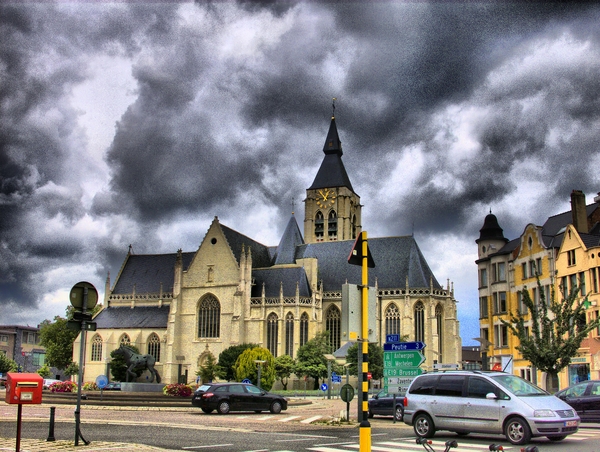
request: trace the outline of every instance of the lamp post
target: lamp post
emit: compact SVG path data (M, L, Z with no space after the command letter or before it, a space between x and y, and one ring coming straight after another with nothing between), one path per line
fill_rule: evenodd
M258 366L257 387L260 388L261 388L261 371L262 365L267 361L265 360L254 360L255 364L256 362Z

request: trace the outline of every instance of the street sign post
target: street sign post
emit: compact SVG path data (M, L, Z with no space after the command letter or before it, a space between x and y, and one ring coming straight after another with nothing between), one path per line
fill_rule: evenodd
M394 342L388 341L384 346L384 367L383 371L384 381L384 388L388 394L405 394L412 380L423 372L420 366L425 360L425 356L421 352L425 347L424 343L420 341L410 342ZM387 339L395 339L397 335L388 335Z
M393 351L414 350L422 350L425 348L426 344L420 341L410 342L386 343L384 345L384 351Z

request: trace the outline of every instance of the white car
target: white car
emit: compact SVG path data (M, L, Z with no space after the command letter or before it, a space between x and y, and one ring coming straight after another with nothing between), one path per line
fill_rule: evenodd
M61 382L61 380L53 379L44 379L43 382L43 389L49 389L49 386L54 383L59 382Z

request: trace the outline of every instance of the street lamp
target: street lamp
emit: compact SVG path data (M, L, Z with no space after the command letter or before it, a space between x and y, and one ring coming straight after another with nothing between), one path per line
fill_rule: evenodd
M254 360L255 364L256 362L258 366L258 373L257 384L258 388L261 388L261 371L262 365L267 361L265 360Z

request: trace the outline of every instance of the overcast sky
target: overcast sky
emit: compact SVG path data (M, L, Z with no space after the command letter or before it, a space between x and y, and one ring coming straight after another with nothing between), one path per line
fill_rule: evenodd
M479 335L477 297L476 238L491 208L508 238L518 237L528 223L542 224L548 216L568 210L571 190L584 190L589 204L600 189L600 5L557 5L493 2L290 2L118 2L1 3L0 21L0 324L32 325L65 313L70 288L81 279L94 283L102 298L107 274L115 278L131 244L135 253L167 253L196 250L215 215L226 225L265 244L277 245L291 212L293 199L299 226L303 224L303 199L323 158L322 149L330 122L332 97L336 97L336 120L344 151L344 164L363 205L363 227L371 237L413 234L440 283L454 282L463 345Z

